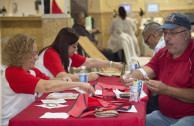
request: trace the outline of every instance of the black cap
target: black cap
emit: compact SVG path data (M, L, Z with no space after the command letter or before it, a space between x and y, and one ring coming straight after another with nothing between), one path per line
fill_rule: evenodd
M165 20L164 24L159 27L158 29L165 29L163 28L170 29L175 29L179 27L184 27L188 29L189 30L191 30L191 24L189 19L185 14L177 13L173 13L169 15Z

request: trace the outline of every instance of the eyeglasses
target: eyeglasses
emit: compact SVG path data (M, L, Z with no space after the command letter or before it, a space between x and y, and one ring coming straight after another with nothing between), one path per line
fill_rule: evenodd
M150 37L152 33L150 33L148 37L145 41L146 45L147 44Z
M175 36L179 33L185 32L187 30L181 30L183 31L175 32L163 32L164 34L165 37L168 33L168 36L174 37Z
M32 57L34 57L38 55L38 51L34 51L32 54Z
M70 46L76 49L78 46L79 45L72 45Z

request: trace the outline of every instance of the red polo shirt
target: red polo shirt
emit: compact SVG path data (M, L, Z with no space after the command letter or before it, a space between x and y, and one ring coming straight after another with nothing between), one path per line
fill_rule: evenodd
M43 61L44 65L53 75L54 76L55 76L59 73L62 72L66 72L61 61L61 60L60 56L56 50L52 48L48 48L45 52ZM68 57L72 60L71 68L72 67L79 67L85 62L86 58L87 57L84 57L75 53L71 56Z
M6 69L5 76L8 82L10 87L15 93L19 93L34 94L34 91L37 84L40 79L49 80L49 77L45 75L46 74L40 72L38 69L34 68L30 69L35 72L35 75L30 74L30 72L24 70L24 69L17 67L9 67L7 68Z
M155 75L159 78L157 79L161 81L165 84L169 86L180 88L194 88L194 41L192 40L191 40L187 48L184 52L179 58L173 59L172 55L169 53L166 47L160 50L155 55L151 60L146 66L150 67L155 73ZM159 107L162 114L169 117L176 118L180 118L186 116L194 115L194 104L192 103L186 103L178 100L172 97L165 95L159 95Z

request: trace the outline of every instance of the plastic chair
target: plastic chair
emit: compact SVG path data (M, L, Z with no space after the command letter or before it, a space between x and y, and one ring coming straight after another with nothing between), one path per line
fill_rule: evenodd
M129 35L125 33L121 33L120 36L120 37L122 44L126 60L126 63L128 66L131 59L131 57L137 57L137 54L136 54L134 45L132 39Z
M140 66L143 66L150 61L151 57L137 57L136 51L135 50L135 46L132 39L129 35L125 33L122 33L121 32L120 37L122 44L126 60L126 64L129 65L130 65L131 57L136 57L136 59L139 63Z

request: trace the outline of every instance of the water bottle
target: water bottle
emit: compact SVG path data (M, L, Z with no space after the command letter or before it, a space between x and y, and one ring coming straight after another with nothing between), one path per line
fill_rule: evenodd
M134 82L132 87L131 85L130 96L130 101L135 102L139 101L139 97L138 88L138 83L136 80L135 84Z
M88 82L88 73L85 66L81 66L81 70L82 69L80 72L79 77L79 82Z
M131 73L133 70L134 70L138 68L138 64L135 58L136 57L131 57L130 68Z
M133 82L133 85L129 87L131 88L130 93L130 101L137 102L138 100L138 86L136 80L134 84ZM137 69L138 68L138 64L135 58L136 57L131 57L130 68L130 72L131 72Z

